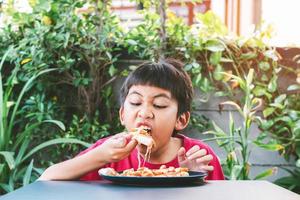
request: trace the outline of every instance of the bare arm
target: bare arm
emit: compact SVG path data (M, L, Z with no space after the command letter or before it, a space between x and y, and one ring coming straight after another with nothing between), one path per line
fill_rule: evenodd
M103 144L88 152L87 153L69 160L53 165L46 169L39 179L40 180L75 180L90 172L98 169L102 167L106 164L113 162L116 162L128 156L133 149L134 149L137 144L136 140L130 140L132 136L124 134L118 134L107 140Z

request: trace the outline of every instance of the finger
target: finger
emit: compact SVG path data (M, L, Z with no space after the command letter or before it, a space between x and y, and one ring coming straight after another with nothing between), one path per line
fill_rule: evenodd
M206 155L207 153L206 149L201 149L195 152L189 156L188 157L189 160L193 160L199 158L200 158Z
M214 169L214 167L210 165L203 165L205 166L201 166L201 170L206 171L213 171Z
M194 146L190 149L187 151L186 155L187 157L199 150L201 148L197 145Z
M136 140L133 140L129 141L125 147L125 149L124 150L128 152L130 152L137 146L138 142Z
M183 147L181 147L178 151L177 156L178 154L178 162L184 162L182 161L186 160L185 152L186 152L185 148Z
M131 134L126 134L125 137L128 142L132 139L133 135Z
M198 164L202 163L205 164L203 163L208 164L212 159L213 161L213 156L211 154L207 154L209 155L206 155L197 159L196 161Z

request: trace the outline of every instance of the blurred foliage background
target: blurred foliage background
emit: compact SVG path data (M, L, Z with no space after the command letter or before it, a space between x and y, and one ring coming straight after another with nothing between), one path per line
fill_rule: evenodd
M135 2L144 4L144 9L140 11L144 18L137 26L129 30L122 28L118 17L112 13L110 1L84 0L29 0L32 13L22 13L15 10L13 0L7 4L1 3L1 11L6 21L0 32L1 75L0 80L0 114L1 120L0 133L0 192L5 193L36 180L45 168L52 164L72 157L90 144L103 137L120 132L123 128L118 121L118 83L135 67L124 63L124 60L151 60L156 61L164 57L173 57L185 63L185 70L190 74L195 90L203 95L201 101L207 101L215 97L225 97L229 100L220 106L220 112L225 105L230 105L239 110L244 120L242 127L236 127L232 118L228 123L231 128L228 134L204 116L193 113L190 127L199 131L214 134L213 138L228 154L227 158L222 162L227 179L250 179L249 174L251 164L249 160L251 148L261 148L278 152L287 159L295 159L295 171L289 170L290 176L279 179L276 183L297 192L300 190L300 144L300 71L292 67L278 64L281 58L275 48L268 46L265 42L271 35L271 27L263 26L248 38L232 36L218 17L209 11L204 14L197 14L195 25L187 26L184 21L169 10L167 4L157 0ZM248 147L249 129L253 123L258 125L261 131L258 137L251 141L256 147ZM275 169L269 169L254 178L259 179L273 174ZM290 81L282 86L283 78L288 73Z

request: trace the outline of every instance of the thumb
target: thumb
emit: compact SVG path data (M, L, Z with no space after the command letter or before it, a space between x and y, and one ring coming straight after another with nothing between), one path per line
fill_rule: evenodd
M180 163L186 160L186 156L185 155L186 151L184 147L181 147L178 151L177 156L178 154L178 162Z

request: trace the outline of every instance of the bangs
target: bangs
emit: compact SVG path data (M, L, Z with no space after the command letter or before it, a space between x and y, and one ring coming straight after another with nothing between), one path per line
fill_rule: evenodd
M163 66L159 64L149 64L137 69L128 80L127 84L128 90L131 86L136 85L144 85L158 87L166 90L171 91L172 95L176 94L177 87L174 83L178 82L178 74L176 74L176 70L173 70L167 67Z

